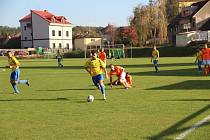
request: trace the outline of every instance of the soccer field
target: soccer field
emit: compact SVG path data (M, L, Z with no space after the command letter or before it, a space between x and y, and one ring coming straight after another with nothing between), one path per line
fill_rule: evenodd
M31 86L19 85L20 94L16 95L12 94L12 88L9 82L10 70L3 71L5 65L7 65L7 59L0 58L0 140L67 140L71 139L75 140L79 139L84 140L143 140L151 139L158 140L174 139L183 133L196 128L183 138L186 140L210 140L210 120L204 121L200 127L194 127L194 125L210 115L210 77L202 76L202 74L197 72L194 62L195 58L190 57L178 58L160 58L160 73L155 73L149 58L127 59L122 59L114 61L109 60L108 64L113 63L124 67L127 72L130 72L133 77L134 88L127 90L123 89L121 86L112 88L106 85L107 97L107 102L103 101L100 91L96 90L92 83L91 78L83 68L85 59L65 59L63 62L65 68L57 68L57 61L52 59L48 60L20 60L21 64L21 79L30 79ZM86 97L91 94L95 97L94 103L86 103ZM108 80L104 81L107 85Z

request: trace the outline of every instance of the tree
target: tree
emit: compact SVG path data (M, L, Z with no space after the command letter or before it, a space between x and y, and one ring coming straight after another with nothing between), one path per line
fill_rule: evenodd
M135 45L133 46L137 45L138 41L138 36L136 30L134 26L126 26L128 27L123 27L119 28L119 39L123 44L128 45Z
M165 5L166 9L166 13L169 24L170 23L172 19L176 17L179 13L179 6L177 0L166 0L165 4L166 2L166 7Z
M167 41L167 27L168 23L166 13L166 5L165 0L150 0L148 5L145 6L139 5L134 9L134 14L133 18L130 23L135 27L137 32L139 44L142 45L148 44L158 45L156 44L161 44Z

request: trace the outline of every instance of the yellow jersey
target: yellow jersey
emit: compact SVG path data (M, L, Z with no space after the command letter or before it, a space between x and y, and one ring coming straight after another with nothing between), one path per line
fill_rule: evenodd
M14 57L16 56L12 56L12 57L8 59L8 62L10 67L13 71L17 69L16 68L20 66L20 62Z
M202 61L202 52L200 51L201 52L197 52L196 57L198 61Z
M97 60L91 59L86 62L84 67L88 69L90 69L91 75L92 76L96 76L103 73L103 68L107 68L106 67L105 63L100 59L99 58L95 59Z
M152 59L154 60L158 60L159 58L159 51L157 50L153 50L152 53Z

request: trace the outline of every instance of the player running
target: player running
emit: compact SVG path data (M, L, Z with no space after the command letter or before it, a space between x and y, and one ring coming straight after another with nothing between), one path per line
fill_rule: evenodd
M22 80L18 79L20 78L20 68L19 70L20 63L15 57L10 50L9 52L8 50L7 54L8 58L9 68L13 69L12 70L12 72L10 78L10 82L14 90L14 94L19 94L19 91L17 87L17 84L25 84L29 86L30 82L29 84L29 80Z
M151 63L152 61L155 67L155 71L158 72L159 71L158 66L159 56L159 52L156 48L156 45L155 47L154 45L152 53L151 61Z
M203 65L202 57L202 53L201 49L198 49L198 51L196 55L196 58L195 63L197 63L199 73L200 72L202 71L202 63Z
M99 89L101 89L101 92L103 96L103 99L106 100L106 96L105 89L103 73L104 72L107 79L108 77L106 67L106 66L102 60L98 58L97 57L97 53L94 49L92 52L91 50L91 59L86 62L85 64L85 68L88 73L92 76L92 80L95 86Z
M58 49L57 52L56 59L57 57L58 67L64 67L61 62L62 62L62 56L63 58L62 54L62 50L60 49Z
M202 50L202 58L204 66L204 69L203 70L205 75L207 76L209 72L210 66L210 49L209 49L207 44L205 44L204 48Z
M111 68L110 75L110 87L113 87L112 83L113 85L113 75L116 75L118 77L118 81L117 79L116 83L118 82L119 82L123 85L125 89L128 89L129 88L127 82L126 81L126 77L125 79L126 75L126 74L123 67L117 66L112 65L114 64L110 64L110 70ZM118 84L116 84L114 84L116 85Z
M106 51L105 53L104 48L102 48L99 54L99 58L105 63L106 66Z

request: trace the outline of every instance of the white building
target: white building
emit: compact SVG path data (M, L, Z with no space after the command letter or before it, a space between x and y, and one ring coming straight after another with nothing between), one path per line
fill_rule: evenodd
M48 48L65 48L72 49L72 29L73 25L63 16L56 16L49 12L45 10L43 11L31 10L30 14L29 14L21 19L20 18L21 32L21 47L24 48L35 48L39 47Z

